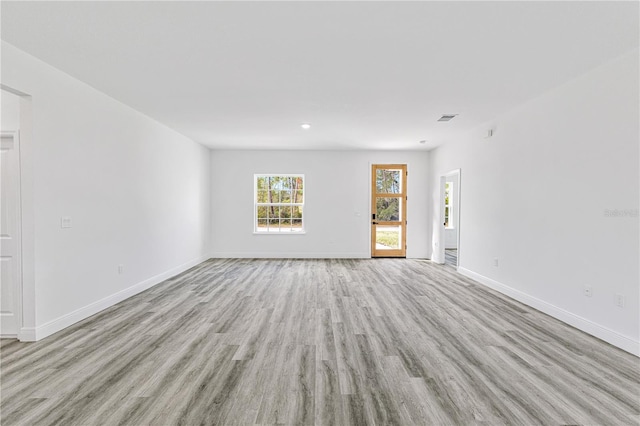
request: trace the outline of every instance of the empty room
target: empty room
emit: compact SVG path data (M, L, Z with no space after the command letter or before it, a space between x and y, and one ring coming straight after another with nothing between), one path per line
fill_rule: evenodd
M266 1L1 1L1 34L0 425L438 425L640 425L640 5L637 1L482 2Z

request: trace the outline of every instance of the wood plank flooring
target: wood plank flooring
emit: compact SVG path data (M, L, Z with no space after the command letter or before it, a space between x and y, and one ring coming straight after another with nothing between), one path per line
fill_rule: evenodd
M445 264L454 268L454 269L457 268L457 264L458 262L457 257L458 257L457 253L457 249L445 249Z
M640 363L639 359L471 281L448 268L425 261L398 259L352 260L210 260L36 344L2 340L1 344L1 425L124 425L303 424L336 425L392 424L405 425L554 425L559 424L628 425L639 424Z

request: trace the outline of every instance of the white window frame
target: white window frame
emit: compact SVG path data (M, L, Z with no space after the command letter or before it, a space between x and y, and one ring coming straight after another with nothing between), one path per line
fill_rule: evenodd
M306 233L304 207L306 200L306 179L304 174L300 173L289 174L285 173L260 173L253 176L253 184L254 188L253 195L253 226L255 235L300 235ZM257 200L257 183L259 177L297 177L302 178L303 185L302 190L302 203L258 203ZM265 206L289 207L298 206L302 208L301 228L296 230L292 227L288 228L283 228L279 226L273 230L267 225L267 230L259 230L258 223L258 207Z

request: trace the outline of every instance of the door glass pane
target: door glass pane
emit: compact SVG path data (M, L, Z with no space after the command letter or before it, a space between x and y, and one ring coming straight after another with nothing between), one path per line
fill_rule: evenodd
M383 193L396 194L401 193L401 170L377 169L376 172L376 193Z
M376 250L396 250L400 249L402 244L401 237L401 226L379 226L379 225L375 227L376 231Z
M376 220L381 221L399 221L400 215L400 198L395 197L384 198L380 197L376 199Z

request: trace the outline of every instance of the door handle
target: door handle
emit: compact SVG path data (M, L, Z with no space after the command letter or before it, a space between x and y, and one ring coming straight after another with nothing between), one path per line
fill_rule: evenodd
M379 223L375 222L372 222L373 225L377 225Z

